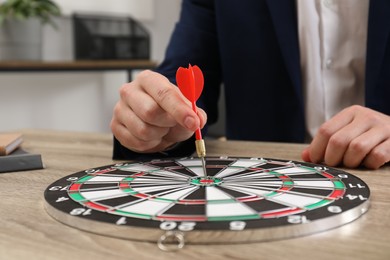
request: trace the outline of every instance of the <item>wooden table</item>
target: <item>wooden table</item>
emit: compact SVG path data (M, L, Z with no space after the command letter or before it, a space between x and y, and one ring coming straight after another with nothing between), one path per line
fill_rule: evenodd
M112 145L112 136L108 134L77 133L36 130L25 130L23 147L31 152L42 154L46 169L41 170L0 174L0 259L153 259L284 259L371 259L390 259L390 167L387 166L376 171L362 169L348 171L363 179L371 188L371 206L368 212L354 222L335 229L303 237L268 242L226 245L186 245L182 250L174 252L163 252L154 243L130 241L94 234L63 225L47 214L44 208L43 192L51 183L62 177L81 170L114 163L111 159ZM296 160L300 161L300 152L303 146L296 144L275 144L277 143L207 141L207 149L209 157L215 155L263 157Z

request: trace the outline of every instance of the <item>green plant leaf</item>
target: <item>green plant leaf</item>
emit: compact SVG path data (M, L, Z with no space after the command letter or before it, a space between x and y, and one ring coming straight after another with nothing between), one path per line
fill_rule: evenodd
M0 5L0 25L3 24L6 19L10 19L25 20L29 18L38 18L43 23L48 23L55 27L56 27L53 21L53 17L61 15L61 11L59 6L51 0L7 0Z

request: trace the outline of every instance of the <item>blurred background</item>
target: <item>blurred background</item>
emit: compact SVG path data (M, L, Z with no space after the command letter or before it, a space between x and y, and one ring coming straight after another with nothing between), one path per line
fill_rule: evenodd
M40 54L38 58L10 58L11 52L6 46L9 36L4 21L1 26L2 32L0 36L0 86L0 132L29 128L81 131L104 132L110 132L109 125L113 108L118 98L118 88L129 79L127 71L122 69L112 70L79 70L43 71L8 70L7 66L15 60L21 64L25 62L72 62L79 59L146 59L156 63L161 61L172 30L179 16L181 0L175 0L81 0L52 0L60 7L61 16L53 18L54 27L50 24L43 25L40 32L36 33L29 29L25 33L20 29L16 30L16 35L24 40L38 38L39 42ZM133 54L112 56L105 56L99 52L86 57L77 57L75 33L75 14L86 15L94 19L111 19L117 24L126 19L132 24L134 34L140 33L144 43L139 44L145 47L149 52L133 50ZM111 27L103 23L99 29L93 24L86 25L87 28L112 32L118 29L118 25ZM18 44L11 44L12 49ZM106 50L108 45L101 45ZM19 49L16 54L23 54ZM82 32L78 37L85 36ZM81 42L88 42L84 38ZM125 46L119 47L115 48L128 48ZM7 0L1 0L1 4Z

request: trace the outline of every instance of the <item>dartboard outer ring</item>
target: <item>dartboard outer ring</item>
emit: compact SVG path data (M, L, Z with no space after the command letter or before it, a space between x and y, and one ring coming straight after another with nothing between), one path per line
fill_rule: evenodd
M356 176L341 170L320 165L300 162L266 158L232 157L206 157L206 164L209 178L202 176L201 160L193 157L186 157L114 164L74 173L58 180L48 186L44 193L46 211L55 219L67 225L89 232L130 240L155 242L170 230L182 233L187 244L219 244L267 241L307 235L335 228L356 220L369 209L370 199L369 186ZM177 187L162 190L163 185L171 185L163 181L179 183ZM182 187L176 177L183 178L188 177ZM204 214L191 214L194 209L199 212L203 210ZM197 192L204 194L204 198L193 195ZM165 209L156 210L160 206ZM117 199L121 204L115 204ZM157 184L153 178L158 179Z

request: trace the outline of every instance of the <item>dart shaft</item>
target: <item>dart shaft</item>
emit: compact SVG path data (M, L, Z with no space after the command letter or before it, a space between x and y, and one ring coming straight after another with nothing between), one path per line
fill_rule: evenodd
M199 128L195 131L195 137L197 141L203 141L201 131ZM204 144L203 145L204 147Z
M202 136L200 128L198 128L195 132L196 141L197 140L201 140L202 138ZM194 101L190 103L192 103L192 109L196 114L197 112L197 110L195 102Z

